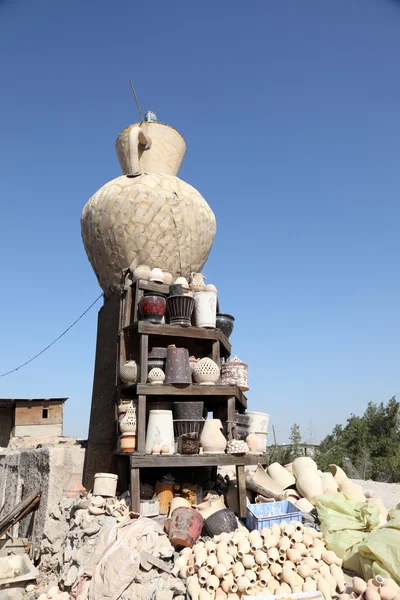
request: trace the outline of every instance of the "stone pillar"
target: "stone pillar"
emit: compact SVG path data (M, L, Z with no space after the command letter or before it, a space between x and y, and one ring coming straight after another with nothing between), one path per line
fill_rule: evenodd
M115 404L117 396L116 379L116 373L118 342L120 294L116 293L107 300L99 312L93 388L87 450L85 459L83 485L88 489L92 489L94 474L98 472L108 472L117 473L115 457L112 455L116 448L117 439L115 424Z

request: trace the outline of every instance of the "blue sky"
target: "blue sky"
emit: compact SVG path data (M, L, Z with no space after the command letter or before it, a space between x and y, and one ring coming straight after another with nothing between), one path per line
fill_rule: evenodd
M132 76L143 110L150 109L183 134L189 147L179 176L200 191L216 213L218 232L204 274L219 288L221 308L237 317L232 340L234 352L250 365L249 409L269 412L280 442L286 441L292 423L298 422L306 438L310 420L315 441L352 413L361 414L368 401L385 401L399 392L399 210L400 98L400 3L390 0L285 0L170 2L137 3L120 0L53 1L0 0L0 70L1 92L0 133L2 232L0 237L2 288L0 371L4 372L20 364L56 338L100 293L80 238L80 214L87 200L104 183L121 174L113 147L118 132L138 118L127 78ZM86 436L91 399L98 304L69 334L33 363L0 381L0 397L67 396L65 434Z

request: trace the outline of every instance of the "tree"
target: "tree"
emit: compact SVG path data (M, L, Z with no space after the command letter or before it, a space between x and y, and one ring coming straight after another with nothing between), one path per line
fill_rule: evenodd
M290 463L296 458L304 454L301 448L301 437L300 426L295 423L291 428L290 436L289 437L291 444L291 448Z

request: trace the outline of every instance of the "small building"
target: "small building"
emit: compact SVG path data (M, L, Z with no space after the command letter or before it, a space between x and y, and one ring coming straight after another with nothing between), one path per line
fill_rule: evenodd
M12 437L35 436L33 437L48 436L62 436L63 418L63 406L67 398L0 398L0 447L6 447Z

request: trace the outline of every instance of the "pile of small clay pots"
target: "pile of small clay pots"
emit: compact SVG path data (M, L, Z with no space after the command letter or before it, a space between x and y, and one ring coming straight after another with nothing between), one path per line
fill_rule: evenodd
M294 521L274 525L261 531L254 530L250 532L242 526L234 533L223 533L212 540L198 542L192 549L188 548L183 549L175 563L174 573L187 581L187 591L192 600L236 600L245 595L261 596L284 595L294 593L320 591L326 600L346 592L347 588L343 572L341 568L342 560L333 552L326 549L321 533L310 527L304 527L300 522ZM378 598L366 597L365 600L378 600ZM393 600L391 597L382 600Z
M341 594L339 600L357 600L362 598L366 600L400 600L400 587L390 578L385 579L377 575L375 578L371 579L366 582L359 577L354 577L352 581L352 589L346 589L346 592Z

